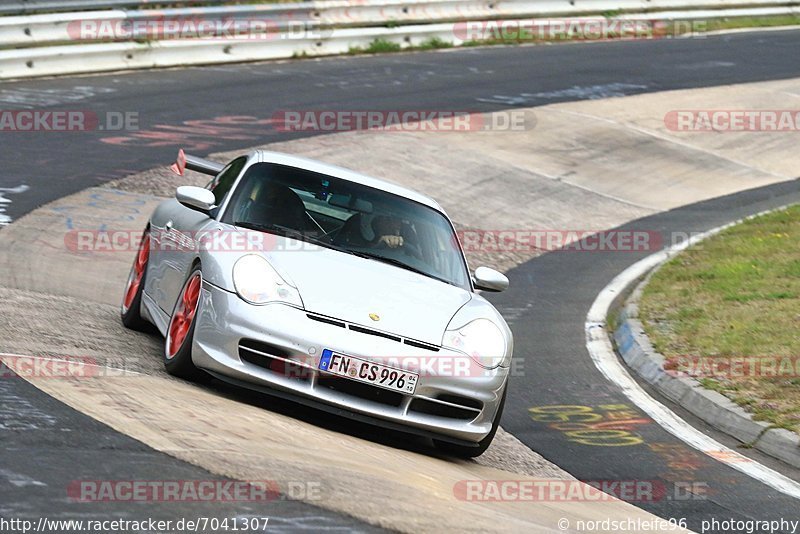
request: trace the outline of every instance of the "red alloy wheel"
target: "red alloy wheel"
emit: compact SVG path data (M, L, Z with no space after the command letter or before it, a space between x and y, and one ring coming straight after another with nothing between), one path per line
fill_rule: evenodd
M169 326L168 359L174 358L183 344L192 325L197 310L199 299L202 280L201 274L197 272L190 279L185 286L177 305Z
M144 236L132 268L125 294L123 305L124 310L128 310L132 304L142 283L150 253L150 236L148 234Z

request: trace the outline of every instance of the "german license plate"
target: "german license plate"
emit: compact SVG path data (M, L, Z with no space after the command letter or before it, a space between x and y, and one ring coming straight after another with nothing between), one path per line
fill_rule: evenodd
M390 367L371 361L344 355L325 348L319 362L319 369L334 375L345 377L350 379L406 394L414 394L419 376L420 375L403 370Z

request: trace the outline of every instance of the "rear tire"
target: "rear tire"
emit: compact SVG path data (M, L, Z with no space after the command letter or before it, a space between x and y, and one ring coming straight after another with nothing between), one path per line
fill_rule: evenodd
M175 306L168 326L165 347L164 360L166 371L171 375L190 380L197 380L208 376L194 365L192 361L192 349L196 320L202 288L202 272L200 266L196 266L185 282Z
M499 427L499 423L503 412L508 386L506 384L497 412L493 421L491 430L489 434L474 446L468 446L460 445L445 441L433 439L434 444L437 449L445 454L459 458L466 459L474 458L480 456L487 450L494 438Z
M151 329L149 322L141 316L141 308L143 291L145 283L151 245L149 229L144 231L141 243L129 275L121 307L121 322L127 328L139 331L147 331Z

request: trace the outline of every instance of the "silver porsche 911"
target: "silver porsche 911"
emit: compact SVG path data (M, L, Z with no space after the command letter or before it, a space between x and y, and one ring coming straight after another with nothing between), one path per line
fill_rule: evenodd
M144 330L151 322L166 337L164 361L168 372L188 379L211 375L227 382L289 398L342 415L431 437L445 453L467 457L483 454L494 437L503 408L513 347L512 334L502 316L475 290L502 291L509 285L506 276L483 266L470 273L454 227L438 203L420 193L338 167L284 154L256 151L224 165L181 153L172 169L181 174L187 169L214 176L205 188L179 186L175 198L162 202L151 215L125 289L121 313L125 327Z

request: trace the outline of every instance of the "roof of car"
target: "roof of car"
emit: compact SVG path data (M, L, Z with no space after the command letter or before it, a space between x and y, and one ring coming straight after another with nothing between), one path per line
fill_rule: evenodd
M433 208L440 212L444 212L443 208L433 199L416 191L391 182L364 175L345 168L302 157L277 152L258 150L257 154L260 162L280 164L304 169L360 184L404 197Z

